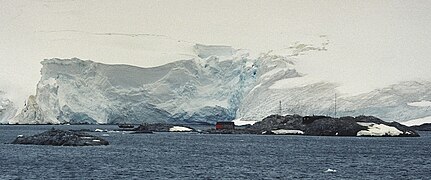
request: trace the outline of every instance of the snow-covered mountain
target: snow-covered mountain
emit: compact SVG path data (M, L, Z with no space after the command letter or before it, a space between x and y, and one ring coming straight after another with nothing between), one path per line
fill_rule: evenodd
M37 94L29 98L27 105L11 123L118 123L165 122L211 122L238 119L249 121L258 121L269 115L278 113L287 114L299 114L303 115L318 114L332 115L334 111L334 94L338 93L337 84L316 80L295 70L295 63L301 55L309 53L324 53L327 43L322 43L322 47L303 44L297 44L289 48L290 54L283 56L274 55L267 53L255 58L250 57L246 51L234 49L227 46L215 46L195 45L196 57L192 59L179 61L154 68L143 68L126 65L110 65L76 59L49 59L42 62L41 78L37 87ZM429 116L431 112L426 110L427 107L410 106L409 103L431 99L431 82L403 82L389 87L354 96L343 95L337 98L337 115L373 115L386 120L402 121Z
M8 123L9 119L13 118L15 115L17 111L16 107L15 107L14 103L5 97L5 93L1 91L0 92L0 124L3 124Z

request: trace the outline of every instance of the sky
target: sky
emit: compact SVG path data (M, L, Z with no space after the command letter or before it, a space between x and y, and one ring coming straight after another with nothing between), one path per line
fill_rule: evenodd
M352 0L224 0L130 0L126 1L108 0L0 0L0 66L2 70L0 76L0 90L5 91L8 97L18 104L35 92L37 82L40 78L40 61L47 58L70 58L74 57L112 64L129 64L144 67L156 66L182 59L192 58L191 48L194 43L225 45L230 45L236 48L247 49L256 54L288 47L296 41L307 42L310 38L326 35L330 42L327 52L311 54L301 58L297 63L298 71L313 77L341 84L339 90L348 93L359 93L407 80L431 80L431 75L429 55L431 42L431 1L423 0L400 1Z

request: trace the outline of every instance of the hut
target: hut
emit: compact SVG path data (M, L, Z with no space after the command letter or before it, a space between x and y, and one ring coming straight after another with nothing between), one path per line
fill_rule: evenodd
M220 130L227 129L231 130L235 129L235 125L234 122L217 122L216 125L216 130Z

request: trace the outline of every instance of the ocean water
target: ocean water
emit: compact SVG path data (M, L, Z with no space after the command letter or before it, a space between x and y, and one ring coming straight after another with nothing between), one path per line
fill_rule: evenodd
M245 135L220 135L177 133L132 134L117 132L90 133L96 135L109 134L109 137L103 137L112 143L108 146L90 147L64 147L29 145L16 145L8 144L19 134L30 135L42 132L53 127L61 129L114 129L116 126L17 126L1 125L0 130L0 179L429 179L431 175L431 134L427 132L421 132L421 137L415 138L397 138L381 137L377 138L357 137L325 137L303 136ZM331 172L327 169L336 170Z

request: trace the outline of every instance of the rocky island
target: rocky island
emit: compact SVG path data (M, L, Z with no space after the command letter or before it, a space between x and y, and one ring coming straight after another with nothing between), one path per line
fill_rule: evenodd
M162 123L152 123L154 124L147 123L143 123L138 127L134 129L133 129L137 134L142 133L162 132L192 132L196 131L196 130L190 127L183 126L181 125L177 125Z
M431 131L431 123L426 123L424 124L412 126L410 127L418 131Z
M337 118L326 116L311 116L289 115L284 116L276 115L272 115L265 118L261 121L241 128L229 129L212 129L207 131L207 133L238 134L272 134L279 135L283 134L302 135L325 136L384 136L413 137L418 137L419 135L414 129L396 122L387 122L372 116L363 116L353 117L349 116Z
M19 135L11 144L27 144L42 145L65 146L92 146L109 145L109 142L99 137L90 135L86 133L54 129L54 128L50 130L36 135L25 137L27 136Z

